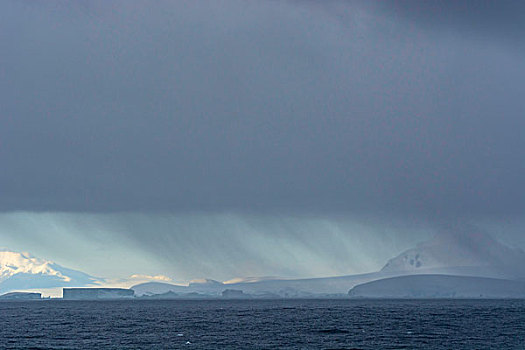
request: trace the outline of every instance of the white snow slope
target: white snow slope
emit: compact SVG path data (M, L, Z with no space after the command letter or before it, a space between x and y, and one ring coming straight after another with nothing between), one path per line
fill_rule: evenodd
M19 290L26 290L40 288L45 289L63 287L76 287L93 285L102 281L85 273L63 267L53 262L35 257L27 253L22 253L10 251L0 251L0 293Z
M508 247L494 239L488 234L474 230L460 232L456 231L443 231L430 240L419 244L415 247L407 250L396 257L389 260L386 265L382 268L381 272L405 274L417 274L431 271L443 273L504 278L525 278L525 252L520 249Z
M362 284L352 288L348 293L350 297L359 298L525 298L525 282L521 281L479 277L463 276L437 275L409 275L399 277L387 278Z

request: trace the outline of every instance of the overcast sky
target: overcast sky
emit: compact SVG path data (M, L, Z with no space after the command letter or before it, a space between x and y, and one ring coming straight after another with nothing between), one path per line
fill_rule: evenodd
M496 236L525 248L522 237L525 208L525 4L520 1L158 1L153 4L139 1L4 1L0 3L0 237L8 249L28 250L94 274L163 273L178 279L209 277L226 279L240 275L325 275L370 271L404 248L432 234L439 225L450 222L471 222L490 228Z

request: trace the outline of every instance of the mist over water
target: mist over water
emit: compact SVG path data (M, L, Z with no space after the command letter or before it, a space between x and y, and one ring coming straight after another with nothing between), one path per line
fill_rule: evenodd
M521 233L524 226L499 223L453 226L414 221L410 223L391 218L361 217L265 216L230 214L214 214L196 213L183 215L127 213L115 214L29 213L19 212L0 215L0 238L4 247L17 251L28 251L37 256L51 259L64 266L78 269L98 277L121 278L133 275L165 275L180 283L199 278L212 278L222 282L237 277L275 276L293 278L344 275L377 271L391 258L446 229L449 234L482 231L511 246L525 248Z
M385 221L342 218L286 216L266 216L223 214L149 215L143 214L91 214L11 213L0 215L0 237L4 245L16 250L26 250L43 257L52 257L62 265L77 268L96 276L107 277L125 277L133 274L166 275L180 282L202 277L226 280L236 277L263 276L292 277L316 277L368 272L378 270L391 257L414 244L418 240L432 235L434 231L417 222L411 225L393 220Z

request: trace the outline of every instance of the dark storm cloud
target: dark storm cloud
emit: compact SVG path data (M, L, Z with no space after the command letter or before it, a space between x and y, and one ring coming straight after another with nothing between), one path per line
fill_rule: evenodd
M352 23L352 15L357 9L375 13L373 15L383 15L387 21L406 21L421 28L438 31L442 34L453 33L464 36L478 37L490 40L497 40L515 44L520 41L523 46L525 40L522 35L525 28L525 4L521 1L486 1L474 0L440 1L401 0L393 1L367 0L358 1L334 0L328 1L298 0L293 2L298 6L307 6L330 15L331 17L339 19L343 23Z
M0 210L91 211L267 211L282 210L328 212L366 211L430 217L498 217L523 215L524 203L525 102L523 98L525 75L520 2L407 2L375 3L239 1L205 2L158 2L154 7L135 1L92 2L38 1L32 2L4 1L0 13Z
M426 27L442 32L457 33L462 35L498 41L506 45L513 45L523 49L525 42L523 34L525 30L525 4L521 1L508 0L498 1L478 1L474 0L448 1L428 1L406 0L404 1L380 2L373 3L378 9L382 9L387 15L412 22L422 27Z

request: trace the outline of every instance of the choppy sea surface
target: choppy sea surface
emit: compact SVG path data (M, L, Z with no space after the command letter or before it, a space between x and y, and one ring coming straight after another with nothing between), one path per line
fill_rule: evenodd
M30 349L525 349L525 300L253 300L97 301L51 301L0 302L0 348Z

